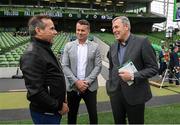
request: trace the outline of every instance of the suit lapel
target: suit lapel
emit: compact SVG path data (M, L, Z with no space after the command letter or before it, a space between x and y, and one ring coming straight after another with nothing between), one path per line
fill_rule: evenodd
M91 43L88 43L91 41L88 41L87 46L87 66L88 66L89 61L90 57L88 57L92 55L90 54L92 50L91 47ZM86 67L86 68L87 68L87 67Z
M76 39L73 44L74 44L73 47L73 51L71 52L74 52L70 54L72 54L76 57L73 58L75 59L74 62L75 67L78 67L77 66L77 62L78 56L77 58L78 46L78 40ZM78 68L76 68L76 69L77 69ZM76 70L76 72L77 72L77 71Z
M120 63L119 64L118 53L118 42L116 42L114 46L112 48L112 60L115 60L113 61L116 66L119 67Z

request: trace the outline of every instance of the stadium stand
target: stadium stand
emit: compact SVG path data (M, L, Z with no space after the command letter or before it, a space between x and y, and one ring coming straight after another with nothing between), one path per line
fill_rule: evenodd
M16 31L21 27L26 27L27 23L26 23L30 16L41 13L46 14L54 18L55 23L58 29L69 32L75 30L74 26L77 20L83 18L89 20L91 24L91 31L99 31L103 26L107 30L111 31L111 21L115 16L124 15L128 16L131 20L133 32L147 32L151 31L153 23L159 23L164 21L167 19L164 17L150 12L150 4L153 0L82 0L54 0L52 3L52 0L25 0L27 1L21 0L1 0L0 9L0 16L1 18L0 23L5 27L9 27L16 26ZM147 29L138 28L145 26ZM13 22L8 19L13 19ZM68 25L72 23L73 25ZM3 22L6 20L6 23ZM8 21L8 26L7 24Z
M161 40L166 41L165 32L152 32L152 25L155 23L160 23L166 21L166 17L162 15L151 13L150 8L151 2L154 0L0 0L0 67L18 67L19 63L19 59L25 50L28 44L29 38L27 28L27 23L29 18L37 14L45 14L51 16L54 22L56 28L59 33L60 34L55 37L52 49L57 57L61 56L65 43L76 39L75 34L75 25L78 19L85 19L89 21L91 25L91 34L88 40L94 40L94 36L98 38L104 42L109 45L115 40L112 34L111 22L114 17L122 15L129 17L131 24L132 28L132 32L139 35L143 35L148 37L156 51L160 51ZM174 34L173 36L173 40L180 40L179 36ZM104 29L103 33L101 29Z

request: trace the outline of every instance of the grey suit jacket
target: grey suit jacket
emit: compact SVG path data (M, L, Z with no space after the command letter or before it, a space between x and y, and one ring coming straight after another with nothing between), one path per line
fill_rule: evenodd
M130 86L127 85L118 75L119 60L118 59L118 42L114 43L110 48L108 55L110 65L109 70L109 79L106 84L107 92L110 96L112 96L118 91L122 91L123 94L128 103L132 105L139 104L141 104L149 100L152 96L150 88L148 81L148 77L149 78L157 74L158 70L158 68L155 54L154 50L151 45L146 38L138 37L131 34L129 38L128 42L123 61L123 64L130 60L133 62L138 71L139 72L134 73L134 82L135 83Z
M77 52L78 40L74 40L76 41L68 42L65 46L62 61L62 65L63 69L66 79L67 83L66 81L67 91L77 90L76 89L74 85L75 81L77 81ZM90 91L94 91L97 90L98 86L98 84L97 77L101 70L102 64L102 62L99 47L98 49L98 44L94 42L90 41L88 41L87 44L88 49L87 58L87 64L85 76L86 76L85 80L87 80L90 85L90 87L88 88Z

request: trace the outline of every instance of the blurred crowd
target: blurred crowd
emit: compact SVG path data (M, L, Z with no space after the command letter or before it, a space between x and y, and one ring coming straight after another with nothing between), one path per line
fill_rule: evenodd
M166 77L165 74L167 71L168 80L171 85L175 80L175 84L178 86L180 86L179 81L180 73L179 75L180 68L179 64L180 60L180 55L179 51L180 45L180 41L176 41L176 43L174 44L169 45L169 47L168 47L164 45L161 46L162 50L159 53L159 75L161 78Z

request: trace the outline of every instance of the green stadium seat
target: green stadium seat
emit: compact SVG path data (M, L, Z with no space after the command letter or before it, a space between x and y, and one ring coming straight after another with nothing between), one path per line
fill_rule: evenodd
M12 53L16 53L16 50L11 50Z
M7 61L15 61L15 58L11 57L12 58L7 58Z
M6 58L13 58L13 55L6 55Z
M17 52L13 52L10 54L14 55L18 55L18 53Z
M6 55L11 55L11 52L6 52L5 55L8 56Z
M13 55L14 58L20 58L20 55Z
M19 55L21 55L25 52L18 52Z
M15 61L19 61L21 56L19 55L14 55L14 57Z
M0 55L0 58L5 58L7 56L3 55Z
M0 62L3 61L7 61L6 57L0 57Z
M9 62L5 61L1 62L0 63L0 67L8 67L9 66Z
M9 66L12 67L17 67L19 65L19 61L11 61L13 62L9 62Z

